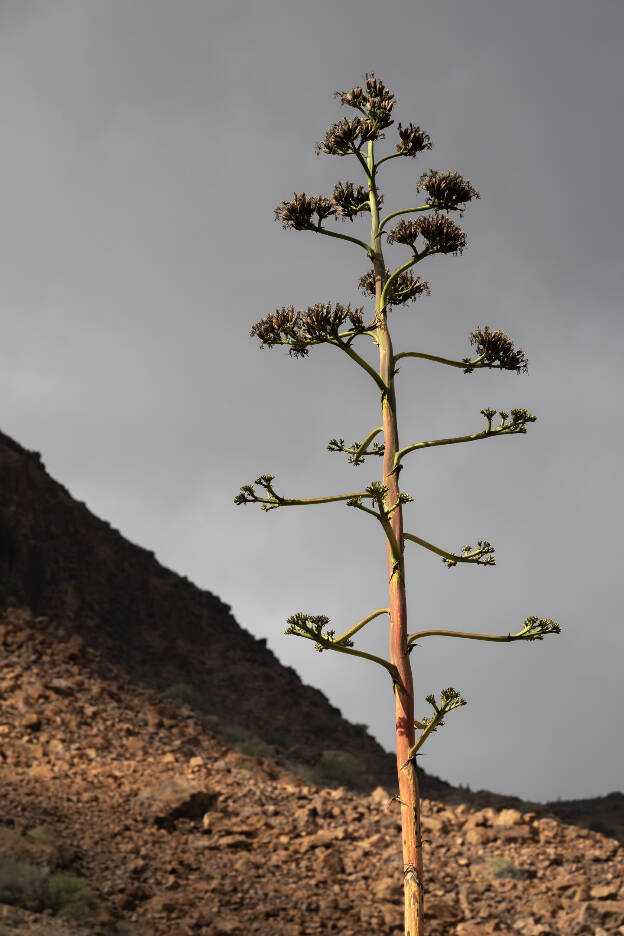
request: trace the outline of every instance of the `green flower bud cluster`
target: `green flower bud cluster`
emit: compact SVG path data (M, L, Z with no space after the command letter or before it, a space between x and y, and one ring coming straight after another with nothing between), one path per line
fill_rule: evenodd
M512 408L509 413L505 411L498 411L501 420L498 426L492 429L492 422L496 414L496 410L489 408L484 408L479 412L488 420L487 432L500 432L506 434L512 434L516 433L525 434L527 423L536 422L536 417L531 414L524 408Z
M561 627L554 620L539 618L535 616L530 616L525 620L522 631L519 636L522 639L531 640L542 640L545 635L552 634L561 634Z
M258 477L253 484L246 484L241 486L239 494L234 499L234 503L237 505L248 503L261 503L261 509L267 511L275 508L279 506L282 499L275 493L272 486L272 482L276 477L272 475L266 474ZM254 485L264 488L265 492L269 496L269 500L258 496L255 490Z
M349 446L345 446L345 440L341 438L336 440L335 438L330 440L327 446L327 450L331 452L342 452L349 455L348 462L356 466L364 463L365 457L369 455L384 456L385 447L383 443L372 443L370 447L363 452L359 452L362 442L354 442Z
M298 612L287 619L288 627L285 632L286 635L302 636L315 641L315 649L320 652L330 647L334 642L335 630L324 630L331 619L324 615L310 615L303 612ZM353 646L353 641L346 639L339 642L340 646L348 648Z
M475 549L470 545L463 545L461 555L450 558L443 558L442 561L450 568L455 567L460 562L468 562L485 565L495 565L495 561L492 555L495 551L494 547L487 541L478 541Z

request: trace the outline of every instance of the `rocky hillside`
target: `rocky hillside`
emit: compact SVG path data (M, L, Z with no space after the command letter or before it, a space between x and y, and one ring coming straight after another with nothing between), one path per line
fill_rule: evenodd
M0 936L221 936L225 934L383 936L402 933L399 804L392 799L393 789L378 788L368 795L317 786L279 767L270 758L248 757L225 746L189 707L168 701L154 691L134 686L126 675L55 623L14 610L0 616ZM424 800L426 919L430 936L610 936L624 933L624 847L615 839L534 813Z
M99 519L48 475L38 452L30 452L0 432L0 609L11 605L30 608L34 615L45 615L84 638L87 645L121 666L139 684L181 695L199 711L219 719L227 736L295 761L318 765L327 749L341 750L363 765L358 779L363 789L371 789L377 784L393 782L395 759L361 728L348 723L320 691L304 684L292 668L282 666L263 640L258 640L238 625L226 603L159 564L153 553L131 543L105 521ZM432 794L452 788L436 778L423 775L424 788Z
M320 691L303 684L293 669L282 666L265 644L239 626L222 600L160 565L151 552L133 544L71 497L68 491L48 475L38 452L30 452L0 431L0 607L28 607L35 617L45 615L65 630L82 638L86 646L120 667L133 682L169 695L173 700L186 701L221 738L247 753L267 755L283 766L293 765L312 780L367 791L380 784L392 788L395 782L395 759L360 727L348 723ZM620 792L591 800L549 803L546 811L582 826L624 837L624 796ZM474 807L543 812L542 807L485 791L460 790L420 770L422 793L454 805L464 802ZM240 691L240 686L253 687L253 693Z

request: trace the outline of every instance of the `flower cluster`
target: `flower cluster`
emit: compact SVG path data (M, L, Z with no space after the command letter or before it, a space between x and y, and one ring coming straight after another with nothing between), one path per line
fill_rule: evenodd
M364 463L366 457L369 455L383 456L385 452L385 445L382 443L373 443L361 452L362 442L354 442L349 446L345 445L345 441L342 437L338 439L334 438L329 441L327 447L327 451L332 452L341 452L349 455L348 462L356 466Z
M356 335L366 331L362 315L362 307L356 308L336 302L332 307L332 303L318 303L303 310L295 311L294 306L284 307L267 316L252 326L250 334L259 338L262 347L283 344L290 344L290 354L295 357L308 355L308 345L335 340L339 338L339 330L348 319L352 329L345 336L348 344Z
M394 145L399 154L414 158L421 152L432 148L433 144L429 134L411 123L404 127L399 123L397 128L399 136L399 142Z
M265 474L258 477L253 484L245 484L241 486L239 494L234 499L234 504L239 505L250 503L260 503L262 510L267 511L279 507L284 500L276 493L273 488L274 475ZM266 496L258 496L255 490L255 486L263 488Z
M378 138L379 134L371 122L363 118L356 117L351 119L345 118L331 125L327 131L323 140L317 143L315 147L317 154L321 152L331 155L345 155L358 151L365 142Z
M479 327L470 334L470 342L476 349L479 357L483 357L483 362L479 361L479 366L504 369L519 373L528 371L528 361L524 351L515 348L510 338L501 330L491 331L488 325L483 328ZM465 373L471 372L475 367L469 365L471 359L462 359L467 365Z
M462 252L466 245L466 236L464 231L452 220L439 214L422 216L417 222L421 235L426 242L429 252L434 252L446 254L451 253L457 254Z
M545 635L552 634L560 634L561 630L560 625L549 619L542 619L535 616L530 616L524 621L523 630L518 636L529 641L536 640L542 640Z
M459 173L450 171L441 174L438 170L430 169L428 174L424 173L419 179L417 191L427 191L432 206L437 210L449 211L456 210L463 216L463 205L474 198L479 199L480 195L474 188L469 180L464 179Z
M363 186L359 185L355 188L353 183L348 181L339 181L334 187L331 199L336 214L344 220L353 220L359 212L370 212L369 195L367 189Z
M430 295L429 283L418 276L414 276L410 271L399 274L393 281L386 296L386 305L397 305L412 301L424 293ZM375 273L370 271L359 279L358 286L361 291L374 296L376 292Z
M532 422L536 422L536 417L531 414L524 408L514 408L508 413L505 411L498 411L501 421L495 431L512 434L517 433L526 434L526 424ZM492 431L492 421L496 414L496 410L489 408L484 408L480 412L488 421L487 433Z
M415 722L415 727L424 729L431 725L431 730L435 731L437 727L444 726L443 716L453 709L468 704L452 686L440 692L440 697L441 703L439 707L436 702L435 697L432 693L426 697L426 701L435 709L435 715L431 718L427 717L423 717L420 722Z
M335 630L323 630L330 621L330 618L324 615L310 615L303 612L298 612L287 619L288 627L285 632L286 635L293 635L302 636L315 641L315 649L321 652L331 646L334 641ZM353 641L346 639L339 642L339 646L348 648L353 646Z
M466 234L455 222L437 213L433 215L426 215L414 220L402 220L392 229L387 234L388 243L392 244L396 243L409 245L416 252L415 242L419 235L425 240L428 253L461 253L466 245Z
M341 104L353 107L366 115L370 124L377 132L376 136L383 136L379 132L394 123L391 116L396 100L395 96L380 80L375 78L374 73L366 73L364 88L357 86L346 92L336 92L336 97L340 99Z
M496 565L495 561L492 555L495 551L494 547L487 541L478 541L475 549L470 545L463 546L461 555L455 555L451 558L443 558L442 560L448 568L455 567L458 562L467 562L486 565Z
M308 196L305 192L298 194L294 192L293 199L283 201L274 211L276 220L280 220L284 229L291 228L297 230L315 229L320 225L323 219L336 213L336 209L329 198L322 196ZM318 218L317 222L313 222L313 214Z

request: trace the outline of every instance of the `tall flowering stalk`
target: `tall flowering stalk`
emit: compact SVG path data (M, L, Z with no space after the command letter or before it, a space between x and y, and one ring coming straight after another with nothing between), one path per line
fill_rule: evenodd
M282 507L342 502L373 517L386 537L389 592L388 606L373 611L339 636L329 627L329 617L300 612L289 617L287 632L312 641L318 651L329 650L365 659L383 667L390 674L395 701L396 749L404 867L405 936L423 936L423 874L417 756L429 735L443 725L446 714L467 703L453 687L426 697L433 713L416 721L410 653L419 640L432 635L501 642L542 640L545 635L559 633L561 628L550 619L528 617L519 632L498 636L442 630L409 631L406 599L405 543L414 543L439 556L450 569L460 563L494 565L493 548L485 539L453 553L403 529L403 505L413 499L400 488L400 476L406 457L419 449L524 433L535 418L523 408L497 412L489 407L480 411L486 425L472 434L399 446L395 379L400 359L423 359L463 370L467 374L484 368L521 372L527 371L527 358L502 331L479 326L470 336L472 354L460 360L420 351L394 352L388 322L390 311L429 293L429 284L411 269L434 254L459 254L466 247L466 234L449 215L452 211L462 216L465 205L480 196L469 181L454 171L441 172L431 169L420 176L416 189L423 197L423 203L380 215L383 198L379 188L380 168L394 158L414 158L433 147L429 135L415 124L399 125L394 150L377 157L375 147L391 125L396 96L372 73L365 75L364 86L335 94L352 115L330 125L316 152L354 159L364 184L339 180L330 196L295 194L276 208L275 215L285 228L338 238L364 252L370 265L357 284L374 302L374 314L365 322L364 308L339 303L317 303L304 309L285 306L257 322L250 331L265 348L284 344L295 357L306 357L313 346L327 343L345 354L368 375L380 392L381 422L362 440L347 445L342 437L329 440L328 451L343 453L355 467L374 455L383 459L381 479L353 492L313 498L291 498L277 492L273 475L260 475L253 484L243 485L234 503L259 503L265 512ZM383 658L355 647L355 639L369 622L384 614L389 618L389 659ZM369 240L326 226L330 218L353 223L365 214L371 217ZM379 349L378 371L354 348L360 339L371 339ZM407 258L395 266L386 264L381 239L407 250Z

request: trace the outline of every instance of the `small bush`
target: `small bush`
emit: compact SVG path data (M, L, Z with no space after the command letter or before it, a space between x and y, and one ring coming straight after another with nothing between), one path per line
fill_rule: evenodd
M511 859L498 856L494 856L488 860L487 864L490 872L495 877L500 878L523 879L525 876L523 871L517 867Z
M233 745L235 749L244 754L251 756L264 758L272 756L274 752L273 748L261 741L248 740L236 743Z
M166 689L162 693L163 698L167 699L179 705L185 704L191 706L196 705L199 698L197 691L188 683L181 682L172 684Z
M3 855L0 859L0 902L22 906L28 909L37 909L43 905L43 893L48 873L46 869L23 861L18 860L11 856Z
M51 873L43 866L34 865L5 855L0 857L0 902L11 904L34 910L50 909L56 914L82 918L88 913L91 897L86 881L69 871L60 871Z
M361 783L362 775L362 769L360 763L356 757L348 752L336 751L324 751L318 762L317 767L322 778L331 781L356 786Z
M28 831L28 836L38 842L44 845L51 845L52 841L49 833L44 828L40 827L36 827Z
M50 875L45 883L44 894L44 901L47 907L60 915L81 918L87 915L91 901L91 895L86 881L82 878L69 871L59 871Z

